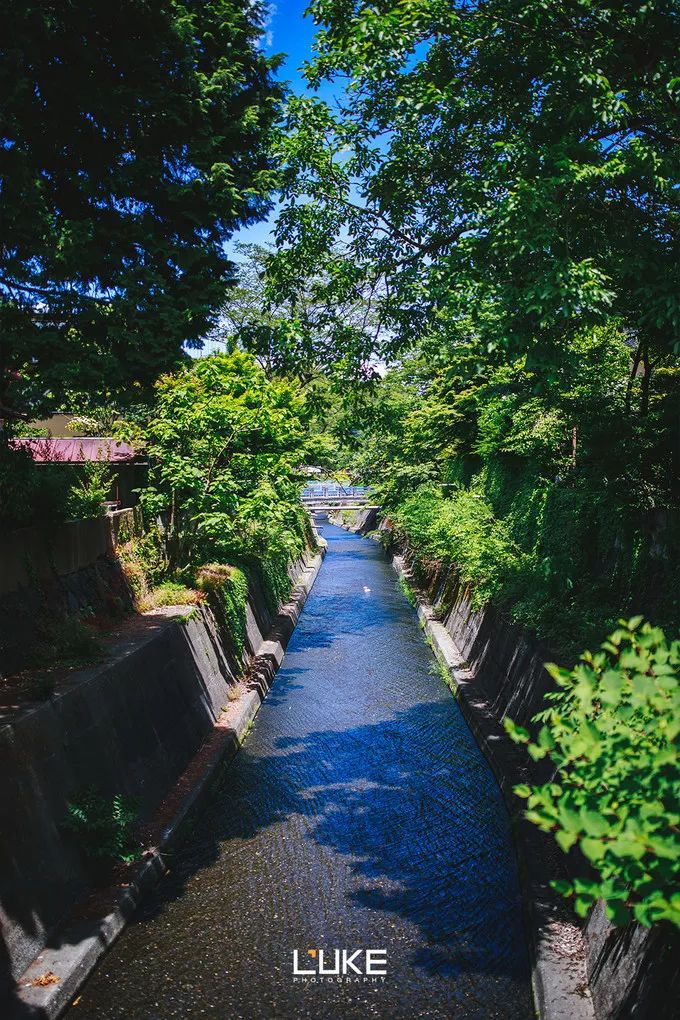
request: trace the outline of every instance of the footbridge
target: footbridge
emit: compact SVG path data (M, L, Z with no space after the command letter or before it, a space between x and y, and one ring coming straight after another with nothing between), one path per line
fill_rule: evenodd
M371 496L369 487L345 485L333 482L307 484L302 492L301 499L304 506L311 512L327 512L342 509L367 509L378 505L371 502Z

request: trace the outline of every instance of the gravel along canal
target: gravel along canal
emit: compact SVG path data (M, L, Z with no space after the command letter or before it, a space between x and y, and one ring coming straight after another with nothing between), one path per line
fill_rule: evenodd
M68 1020L191 1020L202 1017L278 1020L368 1018L532 1018L529 971L509 822L499 789L452 696L434 670L432 654L381 550L373 543L328 524L322 530L330 549L273 686L240 753L226 771L203 815L169 862L171 869L85 987ZM341 974L319 975L320 968Z

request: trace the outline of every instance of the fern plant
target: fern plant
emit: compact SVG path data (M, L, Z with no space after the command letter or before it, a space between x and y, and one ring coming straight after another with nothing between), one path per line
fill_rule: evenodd
M141 853L140 847L133 834L133 827L138 817L138 805L135 799L121 794L106 795L89 786L67 804L67 816L64 827L73 834L79 846L87 858L108 860L129 863L138 859Z

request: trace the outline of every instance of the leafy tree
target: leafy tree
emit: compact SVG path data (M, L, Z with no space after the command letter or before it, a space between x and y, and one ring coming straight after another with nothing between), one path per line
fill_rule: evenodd
M680 641L667 641L662 631L636 618L621 623L596 654L585 653L573 671L549 666L559 690L547 695L549 706L534 719L542 725L534 743L525 729L506 720L506 727L514 740L526 745L534 760L547 758L555 768L554 781L538 786L517 786L514 791L527 801L526 817L544 831L552 833L564 852L577 845L593 868L574 880L555 882L557 889L574 900L576 911L583 917L598 898L603 898L608 918L621 925L633 917L646 926L663 919L680 927L680 889L678 865L680 858L680 792L677 738L680 731Z
M214 562L228 564L252 555L285 566L290 556L301 551L308 522L299 498L302 476L299 469L305 460L307 435L304 424L304 403L297 386L280 379L269 380L251 356L240 351L198 359L192 366L159 379L154 411L145 431L146 449L151 461L149 487L142 492L142 502L147 513L162 520L170 571Z
M304 280L292 296L276 284L276 275L269 272L273 252L263 246L242 244L236 247L240 256L237 286L230 291L223 307L220 322L210 339L224 342L229 350L238 347L253 353L267 373L295 375L306 385L317 382L320 375L331 376L340 386L347 382L366 381L374 377L376 368L371 362L376 321L370 295L366 295L360 286L349 292L334 287L328 273L315 275Z
M362 0L315 0L310 7L319 25L315 58L306 69L310 84L337 79L347 83L336 110L317 97L298 97L289 104L288 131L280 146L285 165L284 206L277 229L283 246L275 268L281 285L294 289L297 276L324 268L349 291L360 280L381 288L378 305L391 330L383 335L384 349L402 348L442 313L472 316L486 347L526 353L545 376L564 359L567 338L576 330L615 314L634 340L634 373L643 372L641 408L647 410L650 375L655 362L680 344L678 197L680 82L677 69L678 3L672 0L649 3L536 0L481 0L466 4L439 0L369 3Z
M0 117L0 173L3 222L0 256L0 404L33 413L53 410L67 393L105 400L122 395L138 399L161 372L181 362L183 345L196 346L215 320L233 269L222 244L234 229L261 217L267 208L273 169L267 145L282 93L271 74L278 61L265 59L259 48L263 5L242 0L213 0L209 3L127 0L111 6L71 0L58 4L26 1L5 6L0 17L0 88L4 97Z
M538 634L559 655L572 655L613 625L622 613L644 613L673 628L680 619L678 595L680 548L675 497L668 468L673 438L667 419L680 398L677 373L659 370L647 416L625 415L630 353L627 338L615 322L576 333L565 346L566 357L550 382L528 367L526 357L509 358L501 349L491 353L462 319L447 331L439 328L421 344L421 350L375 385L364 411L345 434L340 452L355 478L369 482L416 557L441 560L456 568L478 606L491 600L510 617Z

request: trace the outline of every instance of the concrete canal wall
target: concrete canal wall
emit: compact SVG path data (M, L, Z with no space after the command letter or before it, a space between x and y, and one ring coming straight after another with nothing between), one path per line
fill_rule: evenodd
M519 802L513 807L512 784L540 779L529 761L519 761L516 749L500 750L506 739L500 726L506 715L525 726L544 705L544 696L554 686L543 665L555 656L520 627L507 620L490 605L477 612L472 609L469 590L461 583L455 567L421 562L403 547L397 558L422 599L419 611L425 627L436 647L438 627L446 653L446 635L452 643L449 663L474 733L491 759L511 810L517 815ZM606 919L602 905L597 905L580 932L581 949L570 948L583 965L595 1020L673 1020L680 997L680 938L675 928L659 925L650 930L635 923L618 930ZM569 977L569 965L562 967L566 949L553 936L560 922L550 919L560 907L558 899L551 905L546 885L551 868L550 855L557 858L557 868L569 867L569 862L525 823L518 823L524 858L525 886L534 934L535 990L540 1016L567 1019L576 1014L578 991ZM335 522L363 534L380 530L390 533L389 521L356 517L348 522L335 517ZM566 976L566 984L560 977L560 969Z
M543 665L555 656L524 630L504 618L491 605L479 611L472 610L469 592L461 585L456 570L422 565L410 558L412 576L460 653L460 668L470 695L499 723L507 716L524 726L530 724L532 717L543 708L545 695L554 685ZM680 1001L680 940L676 929L657 925L652 931L634 923L623 929L615 928L606 918L602 906L598 904L582 929L584 962L596 1020L622 1020L629 1017L639 1020L673 1020L676 1002ZM546 781L539 768L528 764L528 774L513 781ZM529 847L541 852L540 841L529 832ZM557 864L569 868L571 862L560 853ZM524 867L530 872L533 864L529 859Z
M91 869L64 826L68 801L88 786L108 795L121 794L135 798L140 808L140 824L142 828L212 734L236 695L251 719L282 659L283 649L321 561L319 552L311 550L289 569L294 587L291 600L277 615L270 612L263 592L251 581L247 599L244 649L236 649L230 635L221 630L208 605L167 608L125 619L100 665L64 674L48 701L0 708L0 760L2 767L0 798L0 996L9 994L16 981L44 946L57 945L59 928L69 919L73 906L87 894L92 882ZM111 556L110 535L92 544L92 557ZM46 561L45 575L54 577L54 568ZM74 574L92 565L76 563ZM249 684L240 679L248 668Z
M118 542L130 537L141 527L138 512L126 509L92 519L54 524L46 521L44 525L19 529L0 536L0 677L9 675L25 667L37 641L43 640L45 627L67 615L83 611L119 616L132 608L132 600L121 565L115 554Z

